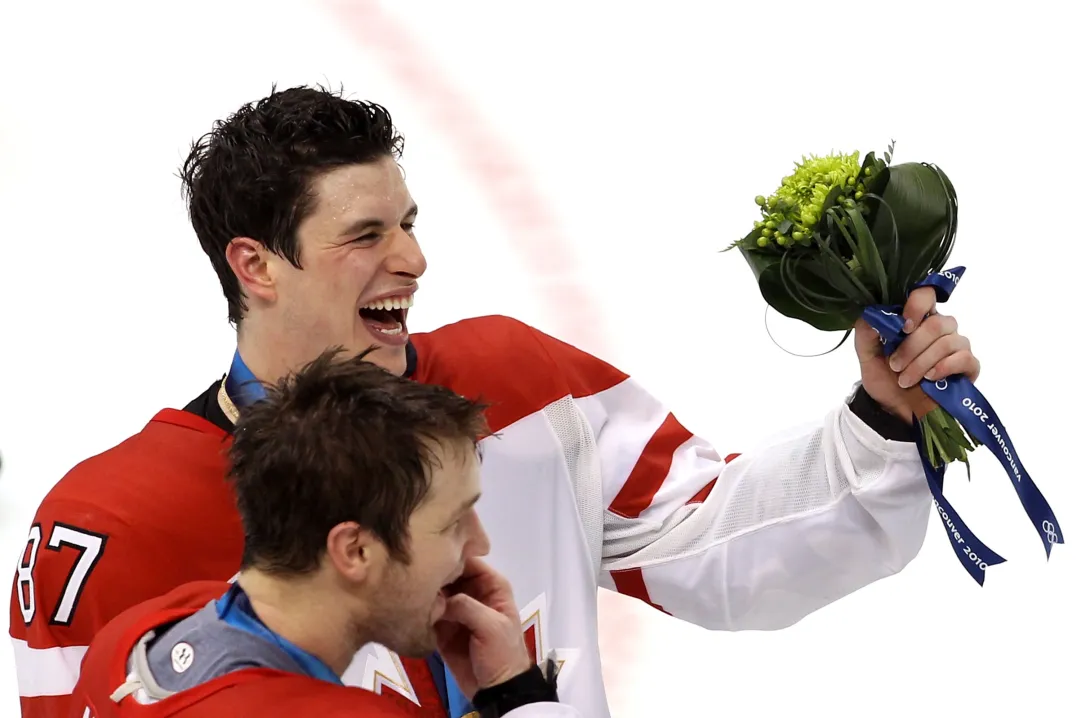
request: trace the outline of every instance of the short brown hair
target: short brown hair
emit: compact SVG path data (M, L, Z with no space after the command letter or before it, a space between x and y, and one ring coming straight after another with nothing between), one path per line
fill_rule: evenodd
M281 573L305 573L318 567L331 527L350 520L373 532L396 559L409 562L408 520L428 493L436 446L472 443L473 450L488 432L483 406L440 386L427 385L397 376L364 359L374 347L351 359L339 360L340 348L333 348L274 385L266 385L267 397L243 410L229 451L230 471L245 537L242 567Z

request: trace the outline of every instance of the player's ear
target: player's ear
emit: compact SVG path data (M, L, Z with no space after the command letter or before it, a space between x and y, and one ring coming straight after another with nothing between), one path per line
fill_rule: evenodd
M327 535L327 559L343 577L352 582L361 582L378 570L378 563L383 560L384 551L381 543L372 533L354 522L343 522L333 527Z
M276 295L275 279L272 265L275 257L260 241L246 237L237 237L230 242L226 249L226 259L238 281L245 296L258 298L268 302L273 301Z

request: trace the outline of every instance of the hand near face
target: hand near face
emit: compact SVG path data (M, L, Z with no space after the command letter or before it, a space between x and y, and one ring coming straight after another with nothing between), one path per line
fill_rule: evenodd
M518 611L509 582L479 559L467 559L464 574L450 588L445 613L435 626L439 651L464 694L471 699L478 690L502 683L530 669L532 662L526 647Z

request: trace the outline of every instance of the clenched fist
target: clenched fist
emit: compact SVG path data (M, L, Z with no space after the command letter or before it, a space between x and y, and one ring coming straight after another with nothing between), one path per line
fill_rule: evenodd
M936 380L961 373L974 382L980 371L980 363L972 352L968 338L958 333L958 324L955 318L935 312L936 295L933 287L922 287L911 292L903 310L905 339L888 359L884 355L878 333L861 318L855 324L855 345L861 368L862 383L869 396L885 409L910 424L913 415L920 419L937 406L918 386L921 379Z

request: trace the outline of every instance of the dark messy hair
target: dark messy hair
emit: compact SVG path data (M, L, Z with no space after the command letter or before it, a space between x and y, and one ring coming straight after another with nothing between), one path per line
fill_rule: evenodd
M340 348L331 348L294 374L267 388L267 397L243 410L229 452L230 472L245 536L242 566L278 573L303 573L316 569L325 550L328 532L339 523L354 522L373 533L397 560L409 562L408 519L429 493L431 472L438 462L437 447L457 451L477 450L478 441L489 434L482 405L441 386L422 384L396 375L365 359L374 347L351 359L339 360Z
M297 228L316 207L311 184L320 175L339 166L370 163L388 157L400 160L404 141L394 127L388 110L375 103L344 99L339 91L301 86L279 91L242 107L225 120L215 122L212 130L195 141L179 172L192 226L218 277L228 305L228 320L239 326L246 308L238 280L226 261L226 248L235 237L251 237L300 268Z

